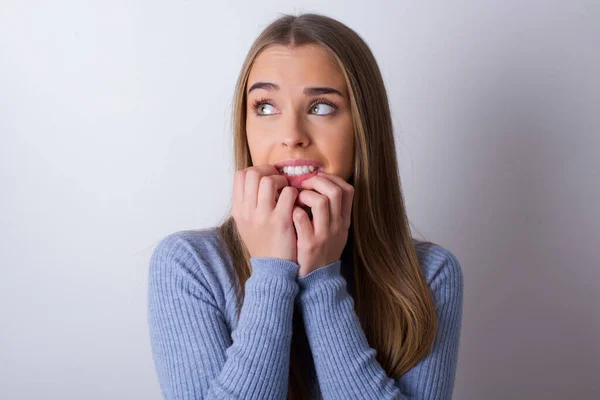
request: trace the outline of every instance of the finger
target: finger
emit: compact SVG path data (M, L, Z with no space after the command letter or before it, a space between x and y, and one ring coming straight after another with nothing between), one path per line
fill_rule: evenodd
M233 195L233 208L239 211L243 209L244 203L244 191L246 176L247 169L242 169L244 170L239 170L235 172L234 176Z
M293 221L297 234L298 238L306 241L313 237L314 235L313 227L307 213L301 207L295 206L293 210Z
M276 168L269 164L264 164L262 165L249 167L247 168L244 192L244 199L245 207L247 207L249 212L253 212L257 207L259 186L261 178L264 176L276 175L280 175Z
M286 215L291 218L294 206L298 193L297 188L290 186L285 186L282 190L274 210L282 215Z
M267 176L263 176L260 181L259 186L257 209L264 212L271 212L275 208L277 201L278 191L289 185L288 184L287 178L282 175L271 175Z
M342 204L344 192L338 184L323 176L316 175L302 182L301 186L306 189L314 190L324 195L329 198L329 205L332 218L341 219L342 217Z
M304 204L310 207L313 217L312 223L314 227L314 235L320 238L324 238L328 236L330 224L330 211L329 200L327 196L318 193L311 190L304 190L298 194L298 201L300 204Z
M340 186L344 193L342 203L342 213L341 213L343 220L349 223L351 219L352 210L354 194L355 190L353 186L338 175L326 173L321 170L316 176L321 176L330 180Z

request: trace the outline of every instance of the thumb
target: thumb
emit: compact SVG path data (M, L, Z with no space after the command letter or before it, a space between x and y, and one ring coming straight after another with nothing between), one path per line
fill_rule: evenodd
M293 221L297 231L298 236L305 236L309 235L312 228L308 215L301 207L295 206L293 212Z

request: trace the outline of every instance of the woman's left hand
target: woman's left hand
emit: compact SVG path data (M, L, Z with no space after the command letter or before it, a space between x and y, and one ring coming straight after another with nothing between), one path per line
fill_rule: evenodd
M295 206L293 212L293 220L297 233L297 262L300 266L298 276L302 277L319 268L339 260L347 241L351 218L351 214L354 192L354 187L337 175L320 172L318 174L302 182L300 188L305 189L299 192L297 202L310 207L313 217L312 221L301 207Z

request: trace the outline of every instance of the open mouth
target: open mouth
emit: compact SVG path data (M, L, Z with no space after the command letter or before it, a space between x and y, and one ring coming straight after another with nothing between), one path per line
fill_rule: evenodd
M297 177L312 174L317 174L315 173L324 169L321 167L310 165L304 165L302 166L285 166L278 169L281 174L290 177Z

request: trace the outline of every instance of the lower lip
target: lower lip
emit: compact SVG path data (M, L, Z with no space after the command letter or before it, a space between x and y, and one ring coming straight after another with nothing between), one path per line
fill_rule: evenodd
M303 181L308 179L318 174L318 170L316 170L311 173L306 174L298 176L292 176L286 175L282 173L281 174L286 177L291 186L295 187L300 188L300 185Z

